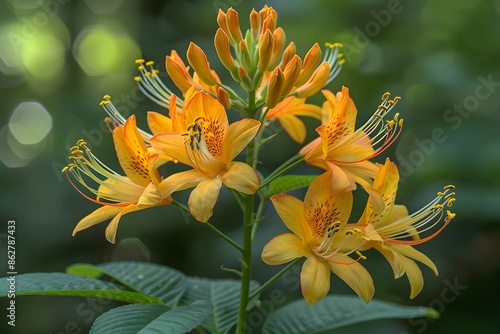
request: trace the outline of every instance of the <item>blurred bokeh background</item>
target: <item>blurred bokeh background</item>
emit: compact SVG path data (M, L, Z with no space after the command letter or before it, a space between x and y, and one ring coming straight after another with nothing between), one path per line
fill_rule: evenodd
M500 131L500 0L468 0L286 1L253 1L231 0L195 1L3 0L0 6L0 234L1 250L0 277L6 274L5 243L7 220L16 220L16 257L18 273L62 271L74 262L98 263L121 260L142 260L171 266L189 275L219 278L232 277L219 266L238 268L237 253L201 224L195 223L174 207L161 207L125 216L121 222L116 245L111 245L104 239L105 223L70 237L77 221L97 208L73 189L60 171L66 163L67 149L83 137L98 157L111 167L119 169L110 134L103 123L104 111L98 106L103 94L110 94L117 108L125 115L136 114L139 125L145 125L146 110L165 111L144 98L132 78L137 74L134 59L141 57L154 61L164 73L164 58L174 48L183 58L190 40L202 47L224 82L230 78L216 58L213 46L217 10L232 7L239 11L242 28L247 29L249 10L268 4L276 9L289 41L294 41L301 56L316 42L342 42L347 62L339 76L328 87L335 91L347 85L359 111L358 122L362 124L376 108L385 91L403 97L396 110L406 119L403 134L386 154L399 165L402 178L397 199L413 212L429 201L443 185L456 185L457 201L454 207L457 217L439 236L418 248L434 260L440 271L438 278L424 267L425 287L417 298L410 300L407 278L394 280L389 265L373 252L365 266L372 272L376 286L376 298L402 304L431 306L441 313L441 319L436 321L421 319L377 322L364 329L374 333L422 333L463 332L495 333L499 330L500 262ZM1 333L86 333L95 317L113 304L70 298L17 298L17 328L7 327L5 315L0 322ZM286 230L269 205L266 210L269 219L261 224L255 245L255 279L262 283L280 269L264 265L260 259L261 248L271 237ZM262 173L267 174L301 148L281 132L262 152ZM212 222L237 240L240 232L239 216L229 192L222 191ZM271 288L284 290L288 302L300 297L300 291L284 278ZM331 293L351 293L340 280L333 278ZM307 142L315 137L316 121L306 120L309 129ZM359 201L353 214L354 221L363 206ZM293 173L310 173L310 169L301 166ZM322 103L320 94L309 101ZM352 327L349 332L360 332L360 327ZM183 193L176 197L181 201L188 195ZM5 299L0 304L5 311Z

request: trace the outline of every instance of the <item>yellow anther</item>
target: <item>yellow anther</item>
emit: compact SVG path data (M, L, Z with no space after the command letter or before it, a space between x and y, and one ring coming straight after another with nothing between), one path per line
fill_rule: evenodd
M355 253L359 256L360 259L365 260L366 260L366 256L362 255L360 251L356 251Z
M151 72L145 72L146 77L147 76L150 76L151 74Z
M448 185L443 188L445 190L450 190L455 189L455 186L453 185Z
M154 61L149 61L145 63L146 66L150 66L154 65Z
M400 114L401 113L397 113L395 114L393 119L395 120L393 121L398 121Z
M70 149L70 151L77 150L81 147L77 146L72 146Z
M81 146L83 146L87 144L84 139L79 139L76 143L76 145Z
M393 99L396 104L400 99L401 101L401 97L399 96L395 96L397 97L393 97L395 98Z
M107 94L103 96L103 99L106 100L111 98L111 96Z
M455 196L455 192L452 192L445 196L446 199L450 199L448 198Z
M138 59L136 59L135 62L137 64L141 64L145 62L145 60L140 58Z
M333 43L327 42L326 41L325 46L331 48L337 48L335 47L340 48L344 46L340 43Z
M341 60L340 60L338 64L341 65L343 65L346 61L347 60L343 59Z
M134 79L137 83L138 82L142 79L138 76L135 76Z
M404 120L405 119L400 119L398 124L399 124L400 127L403 126Z
M437 195L443 197L446 195L442 192L437 192Z
M355 227L354 232L359 233L363 232L360 230L362 229L357 228L356 229Z
M390 95L390 94L391 93L387 92L383 94L381 99L384 100L388 99Z
M70 167L66 166L60 171L63 173L67 172L69 168Z
M145 67L141 65L141 66L138 67L138 70L141 71L145 70Z
M450 198L447 203L448 208L449 207L453 205L451 204L456 201L456 198Z
M353 235L356 233L352 230L346 230L345 233L347 235Z
M360 237L367 242L371 241L371 239L367 238L369 237L364 236Z
M345 56L344 55L343 53L339 53L337 56L338 59L339 57L339 59Z
M446 212L448 217L451 219L455 218L456 214L457 213L453 213L448 210Z
M395 124L394 120L387 120L386 122L389 127L393 127Z
M382 109L382 110L386 111L389 109L387 107L383 105L379 105L378 108L378 109Z

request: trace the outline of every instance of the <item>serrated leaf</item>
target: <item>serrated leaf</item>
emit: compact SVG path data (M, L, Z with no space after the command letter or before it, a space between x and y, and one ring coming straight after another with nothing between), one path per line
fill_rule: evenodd
M318 176L315 175L284 175L286 176L281 176L270 182L266 193L266 197L270 197L275 194L284 193L294 190L303 188L308 187L313 180Z
M202 321L206 319L213 309L211 305L205 302L201 302L172 309L163 305L128 305L112 309L98 317L90 330L90 334L151 334L166 333L177 334L186 333L199 326Z
M187 277L187 289L179 304L190 304L196 301L201 300L209 302L214 308L213 313L202 324L201 326L212 333L228 333L236 323L239 309L241 282L238 280L225 279L221 280L216 280L194 277ZM251 281L250 291L256 291L260 285L256 281Z
M112 283L103 281L97 279L61 273L32 273L28 274L15 275L16 296L26 295L61 296L77 296L84 297L103 298L130 303L148 303L161 304L162 300L140 293L121 290L118 286ZM2 278L0 282L0 291L8 292L10 283L6 278ZM4 297L8 294L0 293L0 297Z
M262 334L314 334L325 333L345 326L367 321L379 319L400 318L409 318L425 316L435 316L436 312L432 308L422 307L405 306L378 300L373 300L368 304L356 296L333 295L325 297L319 302L310 306L303 300L299 300L291 303L279 309L267 318L264 324Z

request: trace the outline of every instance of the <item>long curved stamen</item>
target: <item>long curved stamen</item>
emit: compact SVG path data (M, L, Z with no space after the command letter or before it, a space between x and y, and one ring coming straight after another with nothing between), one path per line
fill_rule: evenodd
M153 60L147 62L143 59L138 59L134 62L139 65L138 69L141 75L134 77L140 89L150 100L167 109L169 108L170 100L170 96L174 94L161 80L158 74L159 70L155 69ZM181 109L184 103L183 100L178 98L176 102L177 108Z
M126 119L118 110L111 101L111 96L107 94L103 96L103 99L100 104L111 119L114 125L120 124L121 125L125 125ZM149 144L149 142L153 135L139 128L138 129L139 133L145 142Z
M403 119L399 119L399 113L395 114L393 119L384 122L384 118L394 107L400 99L398 95L392 100L389 99L391 93L385 93L382 97L383 102L378 107L376 111L365 124L349 136L347 136L339 142L336 146L357 145L357 144L362 145L368 139L374 149L372 153L358 160L350 161L345 161L329 158L329 161L336 163L356 163L368 160L380 154L393 144L402 131Z
M415 245L423 243L437 236L451 221L456 215L445 208L450 207L455 200L454 186L445 186L443 192L438 192L437 197L415 213L387 225L377 228L377 232L381 235L384 240L393 243ZM421 239L421 234L432 230L441 223L442 223L438 230ZM411 238L413 240L400 240Z
M328 62L330 70L329 76L325 84L325 87L329 83L341 72L342 66L345 62L342 54L340 48L344 46L340 43L325 43L326 49L323 60L324 61Z
M97 204L122 206L134 203L133 199L143 192L143 188L111 169L99 160L90 150L86 145L85 141L81 139L70 150L71 156L68 158L74 162L61 169L67 176L73 186L84 197ZM96 196L96 200L82 192L71 180L68 174L70 174L86 189L91 193ZM101 185L113 192L109 194L98 190ZM88 184L87 180L92 181L98 185L97 188Z
M181 134L185 137L186 151L189 159L195 168L207 174L215 174L221 171L220 170L212 171L209 167L217 163L217 159L211 154L207 144L205 136L203 132L202 117L197 117L195 122L187 127L187 132Z
M362 260L367 259L358 249L364 244L367 239L361 235L362 231L358 228L350 229L341 229L341 222L335 222L328 227L325 232L325 236L323 238L321 243L313 250L315 254L332 263L346 265L353 264ZM349 255L355 253L359 258L349 262L336 261L332 258L339 253L345 255Z

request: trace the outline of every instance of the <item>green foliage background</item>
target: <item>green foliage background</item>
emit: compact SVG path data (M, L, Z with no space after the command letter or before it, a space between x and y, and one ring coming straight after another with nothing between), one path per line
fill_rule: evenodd
M0 184L0 252L5 255L5 235L9 218L16 220L16 257L18 273L62 271L74 262L100 263L116 260L143 260L170 266L192 276L231 277L219 267L238 267L237 253L202 225L190 220L174 207L162 207L128 215L122 219L116 245L108 244L104 237L105 223L70 237L75 223L97 207L79 196L59 171L66 163L67 149L83 136L92 146L93 152L110 166L118 168L111 137L102 126L104 111L98 106L103 94L110 94L123 113L136 113L139 124L145 126L146 110L165 111L138 94L132 79L136 72L135 58L153 59L164 72L164 57L174 48L183 58L190 40L202 47L223 80L230 79L214 55L213 38L216 28L217 6L239 10L242 27L247 28L250 8L260 9L265 2L234 0L194 1L91 1L24 1L4 0L0 5L0 126ZM339 76L328 87L335 92L346 84L358 108L358 121L361 125L377 107L381 95L387 91L402 97L397 109L405 120L403 134L386 154L399 165L402 178L397 200L414 212L427 202L445 183L457 186L456 219L437 238L419 248L434 260L441 272L438 278L424 267L425 287L415 300L408 300L409 288L406 279L394 280L389 266L376 253L368 253L367 268L372 272L376 286L376 298L402 304L431 306L441 313L441 319L436 321L421 319L376 322L364 327L372 332L391 333L494 332L498 325L498 307L495 299L500 295L500 261L496 255L500 250L500 176L500 69L498 62L500 51L500 0L415 0L339 1L314 0L310 1L268 1L278 12L280 24L302 57L314 42L342 42L347 63ZM7 333L85 333L96 316L104 310L122 304L73 298L41 297L17 297L16 330L9 327ZM23 101L39 101L52 117L52 130L38 145L14 145L7 126L16 107ZM261 224L255 247L255 279L262 282L280 269L263 265L260 256L262 245L285 228L269 205L267 220ZM281 132L267 144L262 157L262 172L266 174L301 148ZM212 222L237 240L240 229L240 220L229 192L222 192ZM299 297L297 272L292 272L274 285L263 296L272 310ZM87 31L96 25L104 28L106 38L82 41ZM331 293L350 292L341 281L333 278ZM6 300L0 300L1 328L6 328ZM352 216L353 221L359 216L365 196L357 193L358 206ZM308 120L308 141L314 138L315 121ZM312 174L314 169L303 167L294 170L296 174ZM0 276L6 276L6 260L1 255ZM319 94L310 100L321 104L322 98ZM260 322L256 314L250 321Z

